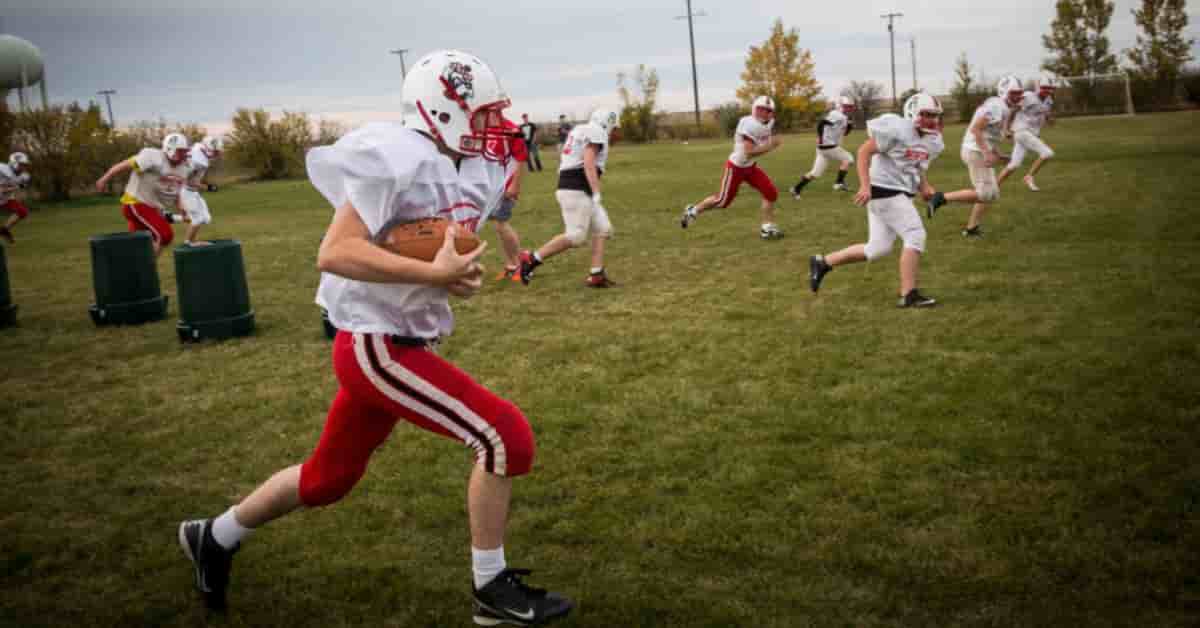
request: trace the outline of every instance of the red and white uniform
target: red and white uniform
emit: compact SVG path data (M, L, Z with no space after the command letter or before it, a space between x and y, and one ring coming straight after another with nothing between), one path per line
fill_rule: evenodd
M764 123L750 115L741 118L734 134L734 149L726 164L717 203L717 207L727 207L736 197L738 189L744 181L759 191L767 201L774 202L778 196L777 188L763 170L745 154L744 140L749 139L755 148L763 147L771 141L774 119Z
M27 186L31 178L27 171L17 175L8 164L0 164L0 210L16 214L23 219L28 216L29 209L19 200L15 196L16 190L22 187Z
M169 244L173 238L173 231L162 215L163 210L172 210L177 207L180 194L191 172L191 166L186 159L177 164L171 164L162 150L157 148L145 148L129 160L133 169L121 200L130 231L148 230L159 245Z
M488 204L485 217L493 217L497 220L504 221L511 219L511 211L515 203L504 196L504 191L511 183L516 173L523 163L527 161L529 155L525 141L517 135L506 139L507 150L494 152L505 152L509 157L503 162L504 176L504 185L496 196ZM519 127L509 120L504 118L503 126L506 131L520 133ZM494 167L493 162L488 163Z
M1053 157L1054 152L1040 137L1040 133L1049 116L1054 104L1053 97L1048 95L1044 100L1035 92L1026 91L1015 113L1012 128L1014 136L1014 146L1007 168L1014 169L1020 166L1028 152L1033 152L1045 159Z
M965 132L962 145L962 152L971 151L983 152L983 147L979 146L976 141L974 133L970 132L969 128L977 123L982 117L986 119L983 135L992 149L997 149L1003 132L1004 122L1011 112L1004 99L998 96L992 96L983 102L976 110L967 131Z
M364 282L324 272L316 298L339 331L333 347L334 367L340 386L316 450L301 468L300 498L309 507L331 503L346 494L364 473L370 455L387 437L400 418L428 430L463 442L477 452L477 460L487 471L506 477L529 472L534 454L533 436L527 420L514 405L490 392L465 373L416 341L450 335L454 325L446 289L428 285ZM307 155L308 174L313 184L336 209L349 202L372 234L380 234L391 224L438 215L447 216L468 229L475 230L489 201L503 189L504 166L478 158L462 159L458 168L427 138L396 123L373 123L349 133L331 146L314 148Z

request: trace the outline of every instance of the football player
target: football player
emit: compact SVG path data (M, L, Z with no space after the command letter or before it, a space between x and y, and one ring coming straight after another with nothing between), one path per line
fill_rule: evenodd
M999 199L999 186L994 167L1001 159L998 146L1002 136L1007 133L1011 124L1013 110L1022 100L1024 93L1021 83L1016 77L1010 75L1001 79L997 86L997 96L989 97L976 109L963 140L960 159L967 165L973 187L945 194L937 193L929 202L929 213L934 212L947 202L959 202L972 203L973 207L962 235L970 239L983 238L981 221L989 206Z
M843 96L839 100L838 107L830 111L817 125L817 143L816 156L812 169L797 182L791 189L793 197L798 199L804 187L811 181L823 175L830 161L836 161L840 163L837 179L833 187L834 191L848 191L845 180L849 167L854 161L852 155L840 146L841 140L853 130L853 122L851 118L856 110L856 103L848 97Z
M279 470L239 503L213 518L183 521L178 528L179 542L194 566L196 583L211 608L224 608L233 557L250 532L301 507L316 508L339 502L361 479L373 454L400 420L467 445L476 453L466 490L473 572L474 622L488 626L506 622L532 626L566 614L574 604L562 596L523 583L527 570L508 568L503 550L513 478L530 472L536 448L529 422L515 405L488 390L435 352L436 341L452 333L453 319L448 296L470 297L481 288L483 245L464 255L456 252L453 239L457 229L475 230L487 204L503 187L502 148L501 112L510 103L491 67L470 53L443 49L418 60L403 80L402 123L370 123L346 135L332 145L312 149L306 157L309 179L337 210L319 248L318 267L323 271L317 297L338 330L332 350L334 371L340 386L330 408L321 437L307 461ZM432 263L391 253L372 242L395 224L441 215L455 222Z
M173 240L174 234L170 222L182 222L181 192L191 173L191 167L188 160L189 143L185 136L177 132L165 136L161 149L144 148L135 156L117 163L108 170L95 184L98 191L103 193L110 179L125 172L131 172L125 191L121 199L122 210L131 232L145 230L150 232L156 257ZM179 214L170 213L171 209L180 210Z
M505 181L502 192L492 204L493 210L487 216L493 222L505 260L505 267L495 278L499 281L507 281L520 282L520 248L519 233L511 226L512 211L520 196L522 179L530 160L527 145L523 138L523 131L514 123L506 118L502 121L504 129L508 135L503 141L507 142L508 155L504 162Z
M189 224L184 239L184 245L208 245L208 242L196 240L201 226L211 223L211 214L206 201L200 193L201 189L207 189L207 174L213 162L220 158L223 152L223 139L215 136L205 136L201 141L192 146L189 155L192 172L183 191L181 205L186 213Z
M552 257L572 248L582 246L590 237L591 251L591 268L584 285L595 288L605 288L617 285L606 274L604 266L604 253L606 241L612 235L612 226L607 211L601 203L601 181L609 152L610 133L620 125L616 112L606 109L597 109L591 115L588 123L576 126L570 130L562 149L556 198L561 208L565 229L534 252L522 251L520 258L520 278L525 285L530 282L536 268Z
M764 95L753 100L751 115L741 117L734 135L734 149L724 167L724 172L719 193L707 197L698 203L686 207L679 223L685 229L704 212L714 207L725 208L735 199L739 187L744 182L758 190L762 197L762 222L759 236L765 240L781 239L784 235L775 222L775 205L778 195L777 189L769 177L756 163L756 159L783 145L781 138L773 133L775 106L772 99Z
M904 105L904 117L885 114L867 123L868 140L858 149L858 172L861 186L855 197L855 204L867 206L869 237L866 243L855 244L833 253L810 257L810 290L817 292L825 275L838 266L877 259L889 253L897 236L904 242L899 262L900 288L898 306L904 308L934 306L937 300L919 292L917 286L920 255L925 251L926 230L911 198L918 193L928 199L936 193L927 178L928 168L944 149L941 133L942 106L936 98L924 92L911 95Z
M1036 192L1041 190L1036 184L1034 178L1047 161L1054 156L1054 151L1039 137L1043 126L1053 124L1052 113L1055 85L1052 79L1044 77L1039 80L1036 93L1027 90L1016 110L1012 125L1014 140L1013 151L1008 165L1000 174L997 181L1000 185L1023 163L1026 153L1030 151L1037 153L1038 157L1022 180L1030 190Z
M17 224L28 216L29 210L17 197L17 192L22 189L27 188L31 179L31 161L25 153L15 152L10 155L7 165L0 163L0 210L11 214L0 228L0 237L10 244L16 242L11 229Z

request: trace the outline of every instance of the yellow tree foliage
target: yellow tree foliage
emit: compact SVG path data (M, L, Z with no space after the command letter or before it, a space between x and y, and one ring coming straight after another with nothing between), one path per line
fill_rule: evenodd
M781 19L777 18L768 39L759 46L751 46L741 76L744 85L736 91L737 98L748 105L759 95L767 95L775 99L778 124L785 129L799 119L822 113L826 107L821 97L821 87L815 78L811 51L799 47L799 35L795 28L785 30Z

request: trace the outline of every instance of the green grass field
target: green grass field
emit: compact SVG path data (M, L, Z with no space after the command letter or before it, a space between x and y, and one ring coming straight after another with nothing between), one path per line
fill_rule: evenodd
M980 242L960 238L966 206L948 206L931 222L921 286L943 304L922 312L895 309L896 257L836 270L817 296L807 290L807 258L866 239L865 212L831 189L832 173L809 187L802 200L780 199L781 242L758 240L758 196L747 187L729 210L711 212L685 232L677 224L679 210L717 189L728 141L614 147L603 193L617 231L607 266L620 288L600 292L583 288L588 256L581 250L551 260L530 287L497 283L457 307L459 328L442 353L525 410L540 446L534 474L517 481L508 547L509 564L537 569L532 581L574 596L579 607L563 625L586 627L673 626L1190 626L1200 619L1200 112L1063 121L1044 135L1060 156L1043 171L1039 195L1010 180ZM0 331L0 625L29 626L469 626L470 582L464 482L472 460L466 449L402 423L375 457L364 481L334 508L296 513L257 532L236 557L229 615L207 617L175 538L179 519L218 514L278 469L304 459L315 444L336 385L315 304L315 255L331 211L306 181L234 186L208 196L216 220L204 235L241 239L258 330L246 339L181 347L175 336L175 278L169 251L158 264L165 292L173 296L169 320L137 327L95 328L86 311L93 301L88 236L125 229L114 198L92 198L36 210L6 252L20 326ZM550 158L546 172L530 175L513 223L529 247L561 230ZM782 189L811 166L813 140L803 134L761 162ZM943 191L968 186L956 127L930 179ZM500 266L493 230L487 226L489 271Z

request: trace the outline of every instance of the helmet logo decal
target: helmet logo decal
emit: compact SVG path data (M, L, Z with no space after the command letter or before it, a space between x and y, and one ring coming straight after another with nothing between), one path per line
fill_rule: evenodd
M471 66L457 61L452 61L447 64L441 77L446 89L446 97L465 105L466 100L474 98L474 79Z

